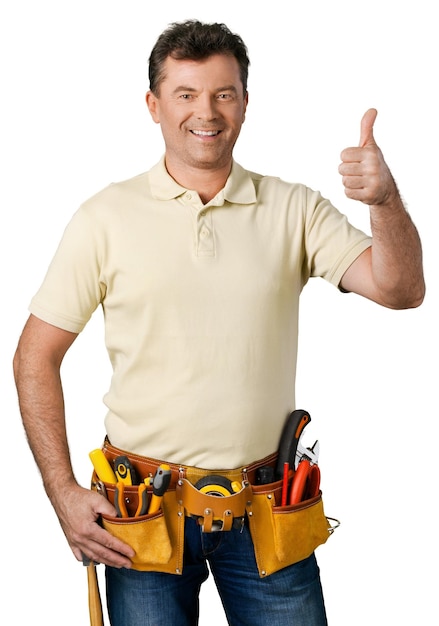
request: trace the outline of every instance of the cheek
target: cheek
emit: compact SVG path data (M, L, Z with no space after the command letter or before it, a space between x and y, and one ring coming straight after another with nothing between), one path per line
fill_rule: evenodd
M176 114L176 112L164 110L163 108L159 108L156 113L158 120L161 125L163 129L167 129L168 132L173 133L178 132L181 127L184 120L181 115Z

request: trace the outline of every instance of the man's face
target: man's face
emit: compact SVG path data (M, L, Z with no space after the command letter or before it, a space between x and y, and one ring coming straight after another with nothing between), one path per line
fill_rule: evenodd
M231 161L233 147L238 137L245 115L247 100L240 77L238 63L234 56L216 54L202 61L178 60L168 57L164 67L164 78L160 85L160 92L158 97L149 91L146 98L153 120L160 124L166 147L166 163L170 171L184 167L215 170L229 166Z

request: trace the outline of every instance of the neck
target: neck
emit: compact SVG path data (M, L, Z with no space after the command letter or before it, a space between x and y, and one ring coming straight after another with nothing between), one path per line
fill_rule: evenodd
M210 201L224 187L231 170L231 161L225 166L215 169L193 167L186 165L183 167L176 166L166 158L165 163L168 172L176 182L184 187L196 191L204 204Z

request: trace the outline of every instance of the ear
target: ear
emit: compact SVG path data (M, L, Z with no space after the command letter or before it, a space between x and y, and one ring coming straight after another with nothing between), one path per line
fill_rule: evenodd
M160 123L159 114L159 105L158 98L150 91L148 91L145 97L146 103L152 118L155 123Z
M246 110L248 105L248 93L247 91L244 98L243 109L243 116L242 121L244 124L246 114Z

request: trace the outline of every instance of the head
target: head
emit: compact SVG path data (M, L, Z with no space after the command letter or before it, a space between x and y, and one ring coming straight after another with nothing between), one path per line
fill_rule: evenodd
M238 64L244 95L247 91L247 87L249 60L246 46L240 36L232 33L224 24L216 23L210 24L202 23L196 20L189 20L184 22L171 24L159 37L151 53L149 61L149 79L151 92L159 97L160 85L165 76L165 62L168 57L178 60L190 60L197 61L204 60L213 55L221 54L235 57Z

